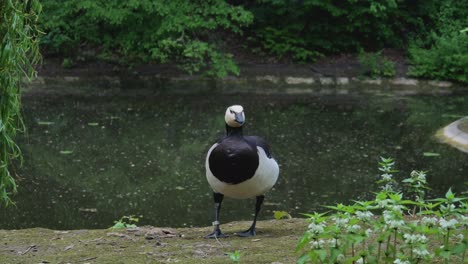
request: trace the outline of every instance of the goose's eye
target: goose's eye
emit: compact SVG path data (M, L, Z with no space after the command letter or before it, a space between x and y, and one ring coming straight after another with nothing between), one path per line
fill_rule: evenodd
M230 113L233 114L234 114L234 111L230 109Z

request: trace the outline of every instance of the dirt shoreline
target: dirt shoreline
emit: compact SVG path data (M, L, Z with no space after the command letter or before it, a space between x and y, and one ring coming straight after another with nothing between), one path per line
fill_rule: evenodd
M97 230L69 230L61 231L38 228L15 230L0 230L0 263L8 264L31 263L163 263L232 263L227 253L237 251L241 253L240 263L296 263L299 254L294 250L299 238L306 229L307 225L304 219L289 219L285 220L270 220L258 222L258 235L251 238L241 238L233 235L234 232L242 231L250 225L250 221L222 224L223 231L231 236L218 241L210 239L204 239L203 236L209 233L213 227L189 228L168 228L142 227L134 229L120 230L101 229Z
M325 57L313 63L302 64L288 63L256 63L239 61L238 65L240 69L240 77L245 77L263 75L288 76L334 77L355 77L365 74L356 54L342 54L340 55ZM150 63L131 66L131 67L115 63L95 60L91 60L83 62L77 62L67 67L62 67L62 62L63 58L46 58L41 65L37 66L38 75L46 77L55 76L66 76L89 77L103 75L136 75L140 76L157 75L168 77L177 77L190 75L178 68L173 64L154 64ZM394 50L385 51L385 57L391 59L395 64L396 78L408 77L408 72L409 64L403 52ZM194 74L196 77L202 74Z

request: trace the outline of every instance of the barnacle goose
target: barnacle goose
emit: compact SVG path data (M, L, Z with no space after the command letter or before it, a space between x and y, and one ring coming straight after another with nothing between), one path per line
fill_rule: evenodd
M211 234L207 235L206 238L214 238L227 237L220 230L219 214L222 201L225 196L238 199L243 199L256 197L255 215L251 227L244 232L237 233L238 236L247 237L256 236L256 223L257 217L264 199L264 194L271 189L277 180L279 173L279 166L275 160L271 155L269 146L265 140L256 136L244 136L242 130L245 119L243 107L239 105L234 105L227 108L225 113L226 131L226 135L220 139L209 149L206 159L206 174L207 180L213 190L213 194L215 206L215 221L213 222L214 230Z

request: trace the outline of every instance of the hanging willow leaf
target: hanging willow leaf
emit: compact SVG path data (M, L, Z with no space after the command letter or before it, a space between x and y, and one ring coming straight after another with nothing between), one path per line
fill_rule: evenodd
M41 59L38 46L40 32L37 27L38 16L41 10L41 6L38 0L9 0L7 1L0 1L0 36L2 36L0 46L0 165L0 204L8 204L12 203L10 196L15 193L17 187L13 175L10 174L9 166L13 159L19 159L22 163L21 151L14 141L16 133L24 130L24 125L21 117L20 104L21 106L20 95L21 87L24 79L29 81L37 75L34 67Z

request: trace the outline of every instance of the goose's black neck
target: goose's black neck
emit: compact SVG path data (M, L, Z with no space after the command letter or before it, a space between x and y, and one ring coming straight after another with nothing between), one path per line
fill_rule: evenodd
M226 124L226 135L229 136L238 136L242 137L243 135L242 125L241 127L231 127Z

